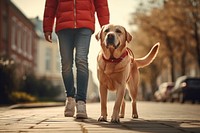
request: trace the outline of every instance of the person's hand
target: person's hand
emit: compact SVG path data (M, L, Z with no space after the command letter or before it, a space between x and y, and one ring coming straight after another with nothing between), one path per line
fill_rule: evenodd
M52 33L50 32L45 32L44 34L45 38L48 42L52 43Z

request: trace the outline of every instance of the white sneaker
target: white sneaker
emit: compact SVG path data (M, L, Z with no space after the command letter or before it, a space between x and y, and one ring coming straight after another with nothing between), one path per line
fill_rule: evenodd
M70 97L69 96L66 100L64 113L65 117L73 117L75 112L75 107L76 103L74 98Z
M88 117L87 118L86 107L86 103L83 101L78 101L76 104L77 113L76 114L76 118L79 119L87 119Z

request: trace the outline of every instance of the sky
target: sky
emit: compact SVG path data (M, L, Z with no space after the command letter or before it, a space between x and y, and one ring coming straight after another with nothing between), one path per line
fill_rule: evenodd
M130 14L135 11L138 4L137 4L139 0L108 0L110 15L110 23L115 24L121 25L125 27L129 32L131 31L131 27L129 26ZM12 0L13 3L29 18L33 18L37 16L39 16L39 19L43 19L44 8L45 4L45 0ZM95 34L100 30L100 27L97 20L96 23L96 29L91 39L89 57L88 55L89 63L89 69L92 71L94 80L98 85L97 75L96 73L97 71L97 57L98 53L100 50L100 42L97 42L95 38Z

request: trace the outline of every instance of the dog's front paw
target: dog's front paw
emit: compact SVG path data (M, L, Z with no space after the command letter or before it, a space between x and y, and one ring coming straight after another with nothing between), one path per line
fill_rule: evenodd
M99 123L100 122L107 122L107 117L101 116L98 118Z
M116 117L112 116L111 121L111 123L120 123L120 121L119 117Z
M117 119L113 119L112 117L111 122L112 123L120 123L120 119L119 118Z

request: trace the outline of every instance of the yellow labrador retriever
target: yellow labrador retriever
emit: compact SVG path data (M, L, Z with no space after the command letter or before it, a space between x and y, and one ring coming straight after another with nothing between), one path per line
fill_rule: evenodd
M159 47L159 43L155 44L148 54L144 58L135 59L130 49L128 49L126 42L130 42L132 40L132 36L127 32L125 28L119 25L108 24L102 27L101 31L97 33L95 37L99 41L100 39L101 46L101 50L97 58L98 64L98 68L97 72L100 86L100 91L101 111L101 115L97 121L107 121L107 94L108 90L115 91L116 89L116 98L112 116L111 117L111 122L117 123L120 122L119 118L124 117L125 107L124 97L126 86L128 89L130 95L132 99L132 118L138 118L138 115L136 107L136 100L138 89L139 77L139 73L138 69L142 67L146 66L152 62L156 56L158 52ZM121 106L121 111L119 110Z

